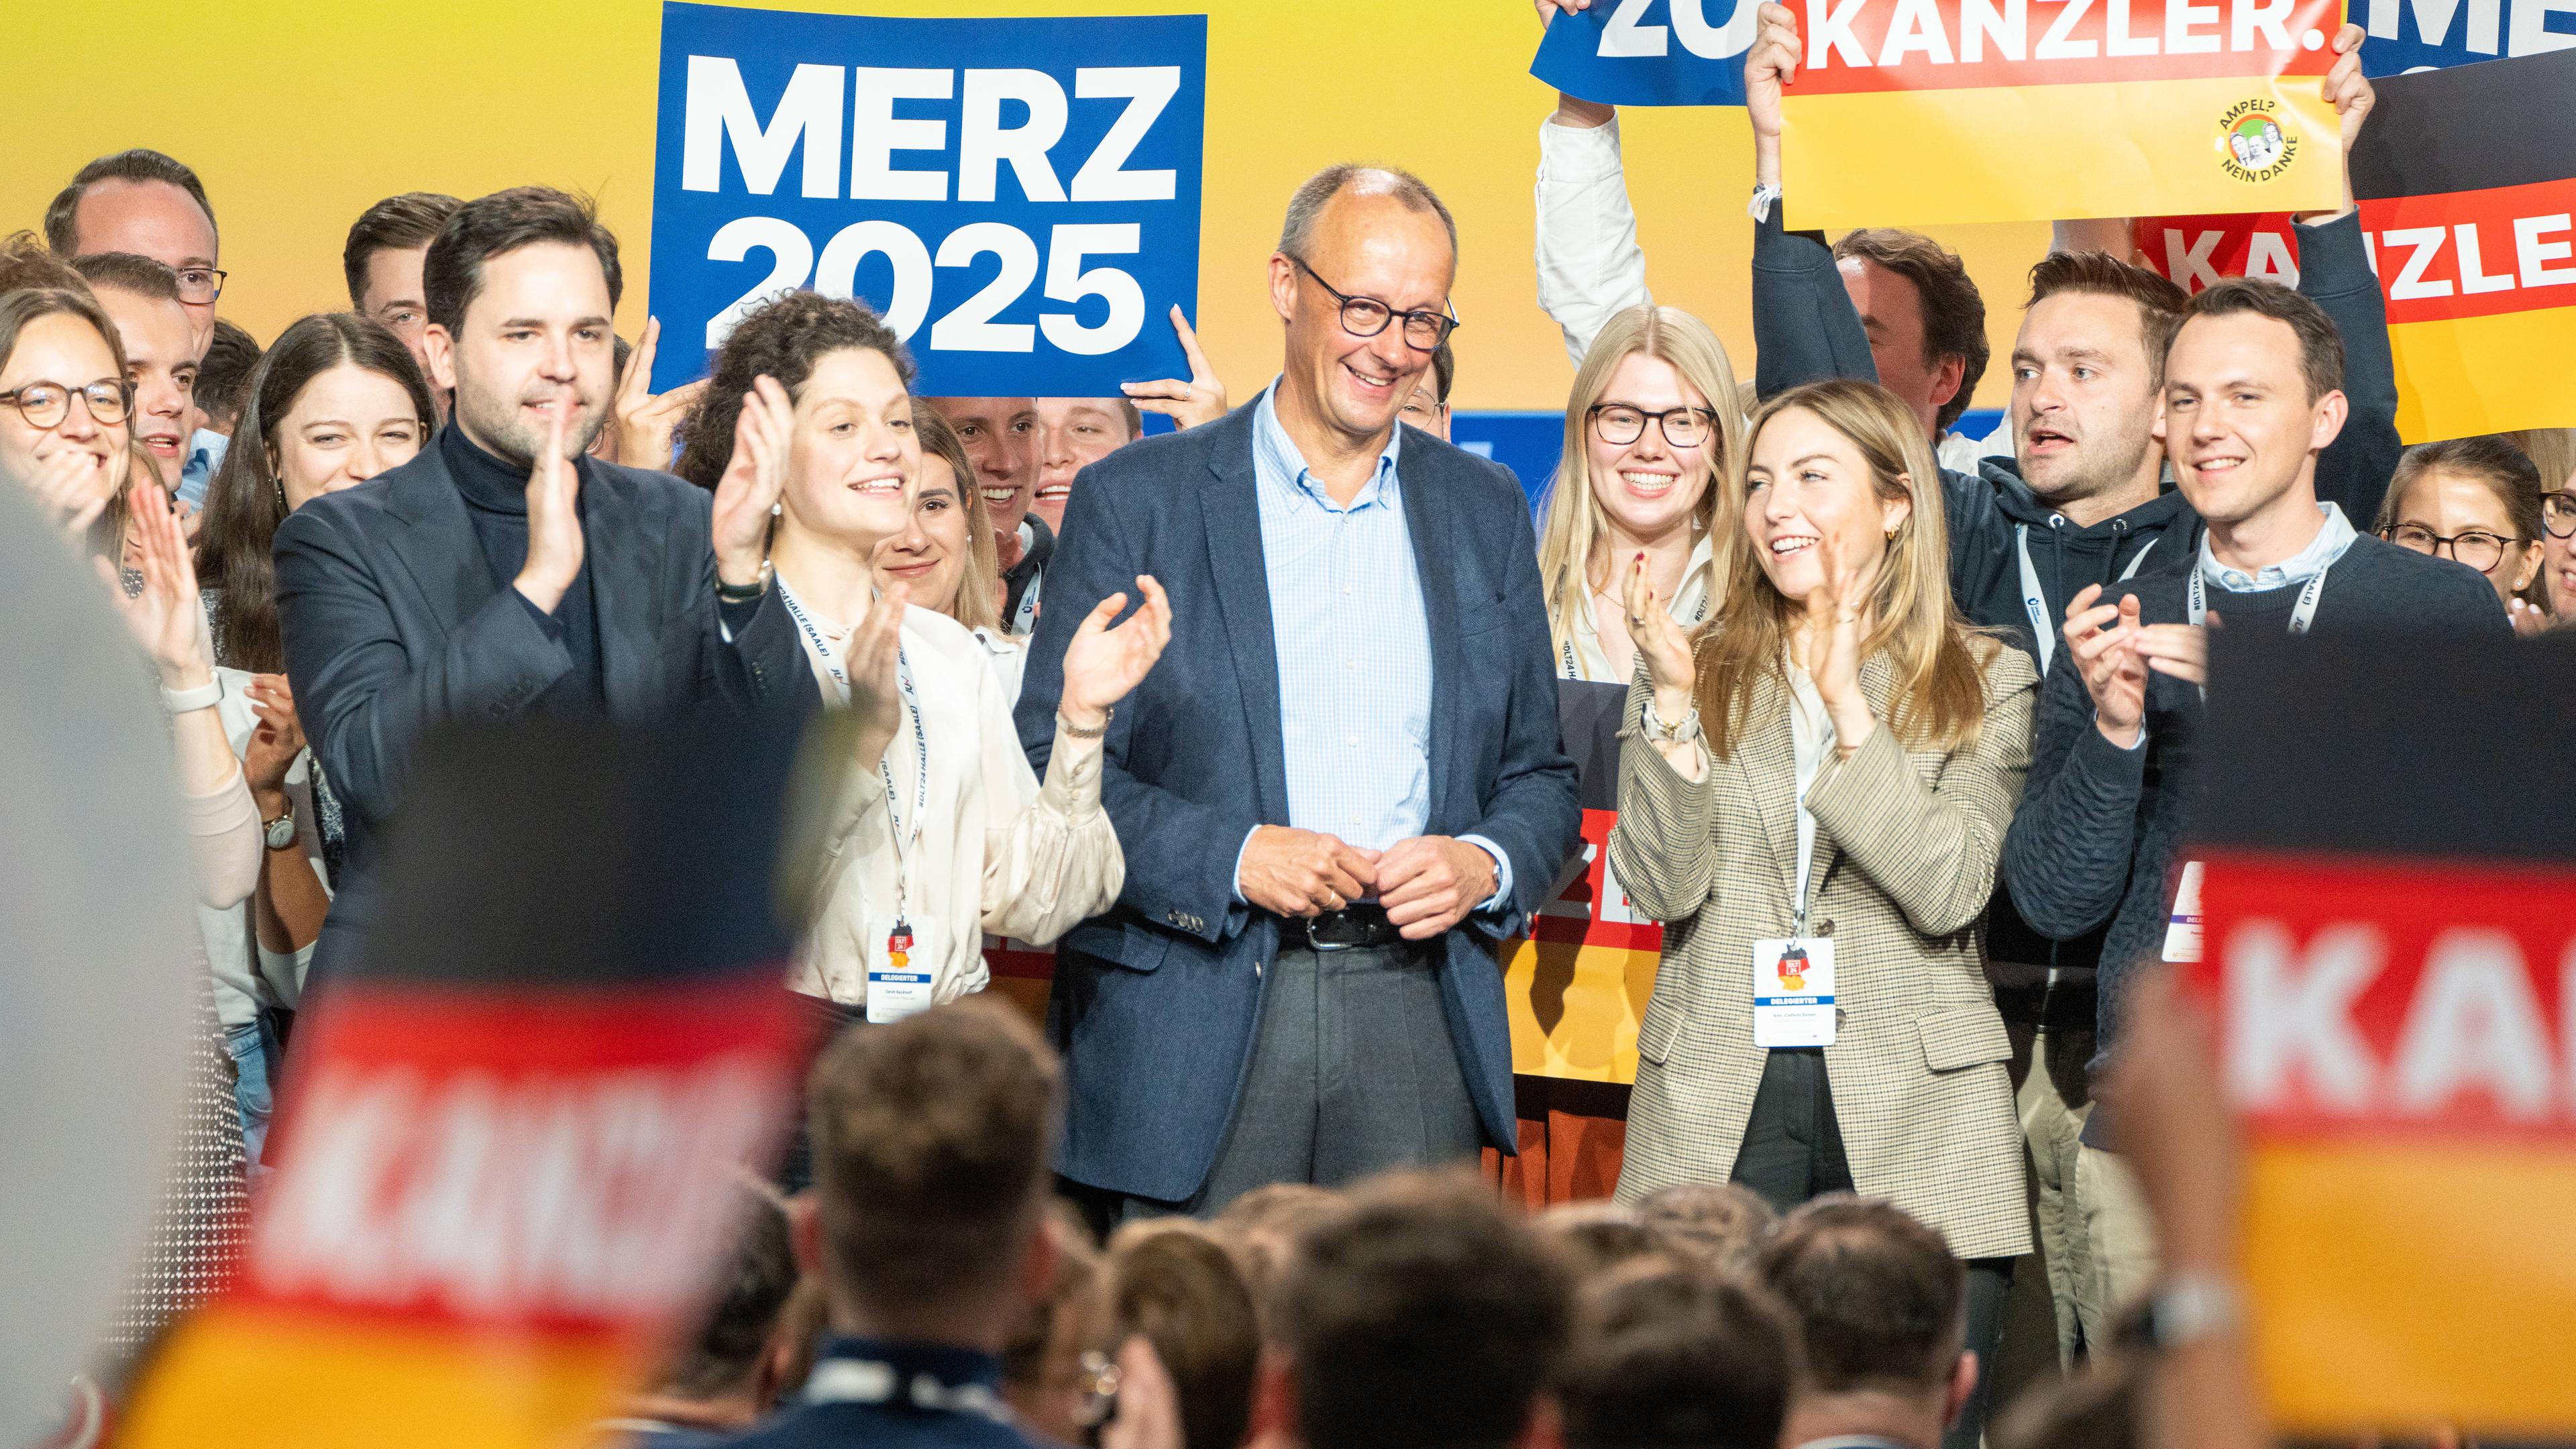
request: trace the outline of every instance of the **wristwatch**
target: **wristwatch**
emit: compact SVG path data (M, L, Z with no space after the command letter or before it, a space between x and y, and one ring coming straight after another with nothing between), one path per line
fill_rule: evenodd
M285 849L294 844L297 836L293 808L291 802L276 819L262 822L266 847L271 850Z
M2114 1337L2128 1346L2161 1352L2238 1327L2242 1320L2241 1298L2234 1284L2213 1275L2201 1273L2178 1275L2133 1308L2115 1327Z

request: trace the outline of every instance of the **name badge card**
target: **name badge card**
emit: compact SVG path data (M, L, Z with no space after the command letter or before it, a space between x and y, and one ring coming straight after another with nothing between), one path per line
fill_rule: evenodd
M937 958L930 941L916 937L934 929L926 922L918 923L899 921L883 942L882 952L872 952L867 967L865 1018L870 1024L891 1024L928 1009L934 1002L933 966Z
M1833 1044L1836 1038L1835 972L1831 937L1758 940L1753 943L1751 979L1755 1045L1764 1048L1819 1047Z

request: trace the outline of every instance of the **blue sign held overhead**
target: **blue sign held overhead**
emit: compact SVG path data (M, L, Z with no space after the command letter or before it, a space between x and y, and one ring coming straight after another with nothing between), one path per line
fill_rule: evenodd
M2516 57L2576 47L2576 0L2351 0L2349 18L2367 27L2363 56L2365 73L2375 77L2512 56Z
M1605 104L1643 106L1737 105L1744 104L1743 59L1757 32L1760 0L1596 0L1591 9L1552 18L1530 71L1535 78L1579 98Z
M949 20L805 14L669 2L663 9L650 306L663 328L652 384L663 389L703 373L708 354L759 301L796 286L867 300L908 340L924 395L1108 395L1123 382L1188 374L1168 310L1196 318L1206 46L1204 16Z

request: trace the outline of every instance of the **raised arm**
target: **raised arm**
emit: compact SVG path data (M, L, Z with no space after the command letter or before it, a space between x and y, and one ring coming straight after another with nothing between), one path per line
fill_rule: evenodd
M2338 108L2344 151L2344 204L2337 212L2298 219L2299 289L2334 320L2346 349L2343 388L2350 408L2343 429L2319 456L2315 479L2319 498L2336 503L2358 529L2371 529L2404 447L2394 421L2399 401L2383 291L2370 263L2351 190L2349 155L2375 104L2375 90L2360 68L2364 28L2347 23L2334 38L2339 55L2324 81L2324 96Z
M1535 189L1537 290L1541 306L1561 328L1569 357L1578 366L1607 320L1624 310L1654 302L1646 283L1646 263L1637 239L1635 217L1625 185L1616 109L1559 93L1557 110L1540 126L1540 161Z
M1756 185L1773 197L1755 222L1752 292L1757 394L1767 397L1797 385L1832 378L1878 381L1866 332L1823 233L1786 231L1779 196L1783 90L1794 82L1801 59L1795 16L1786 6L1768 2L1761 7L1760 31L1746 55L1747 113L1754 141Z

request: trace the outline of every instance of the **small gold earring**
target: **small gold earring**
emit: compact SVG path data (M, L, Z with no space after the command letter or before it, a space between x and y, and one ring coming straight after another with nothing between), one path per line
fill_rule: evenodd
M1898 531L1896 528L1890 528L1885 531L1884 538L1891 543L1896 536Z

